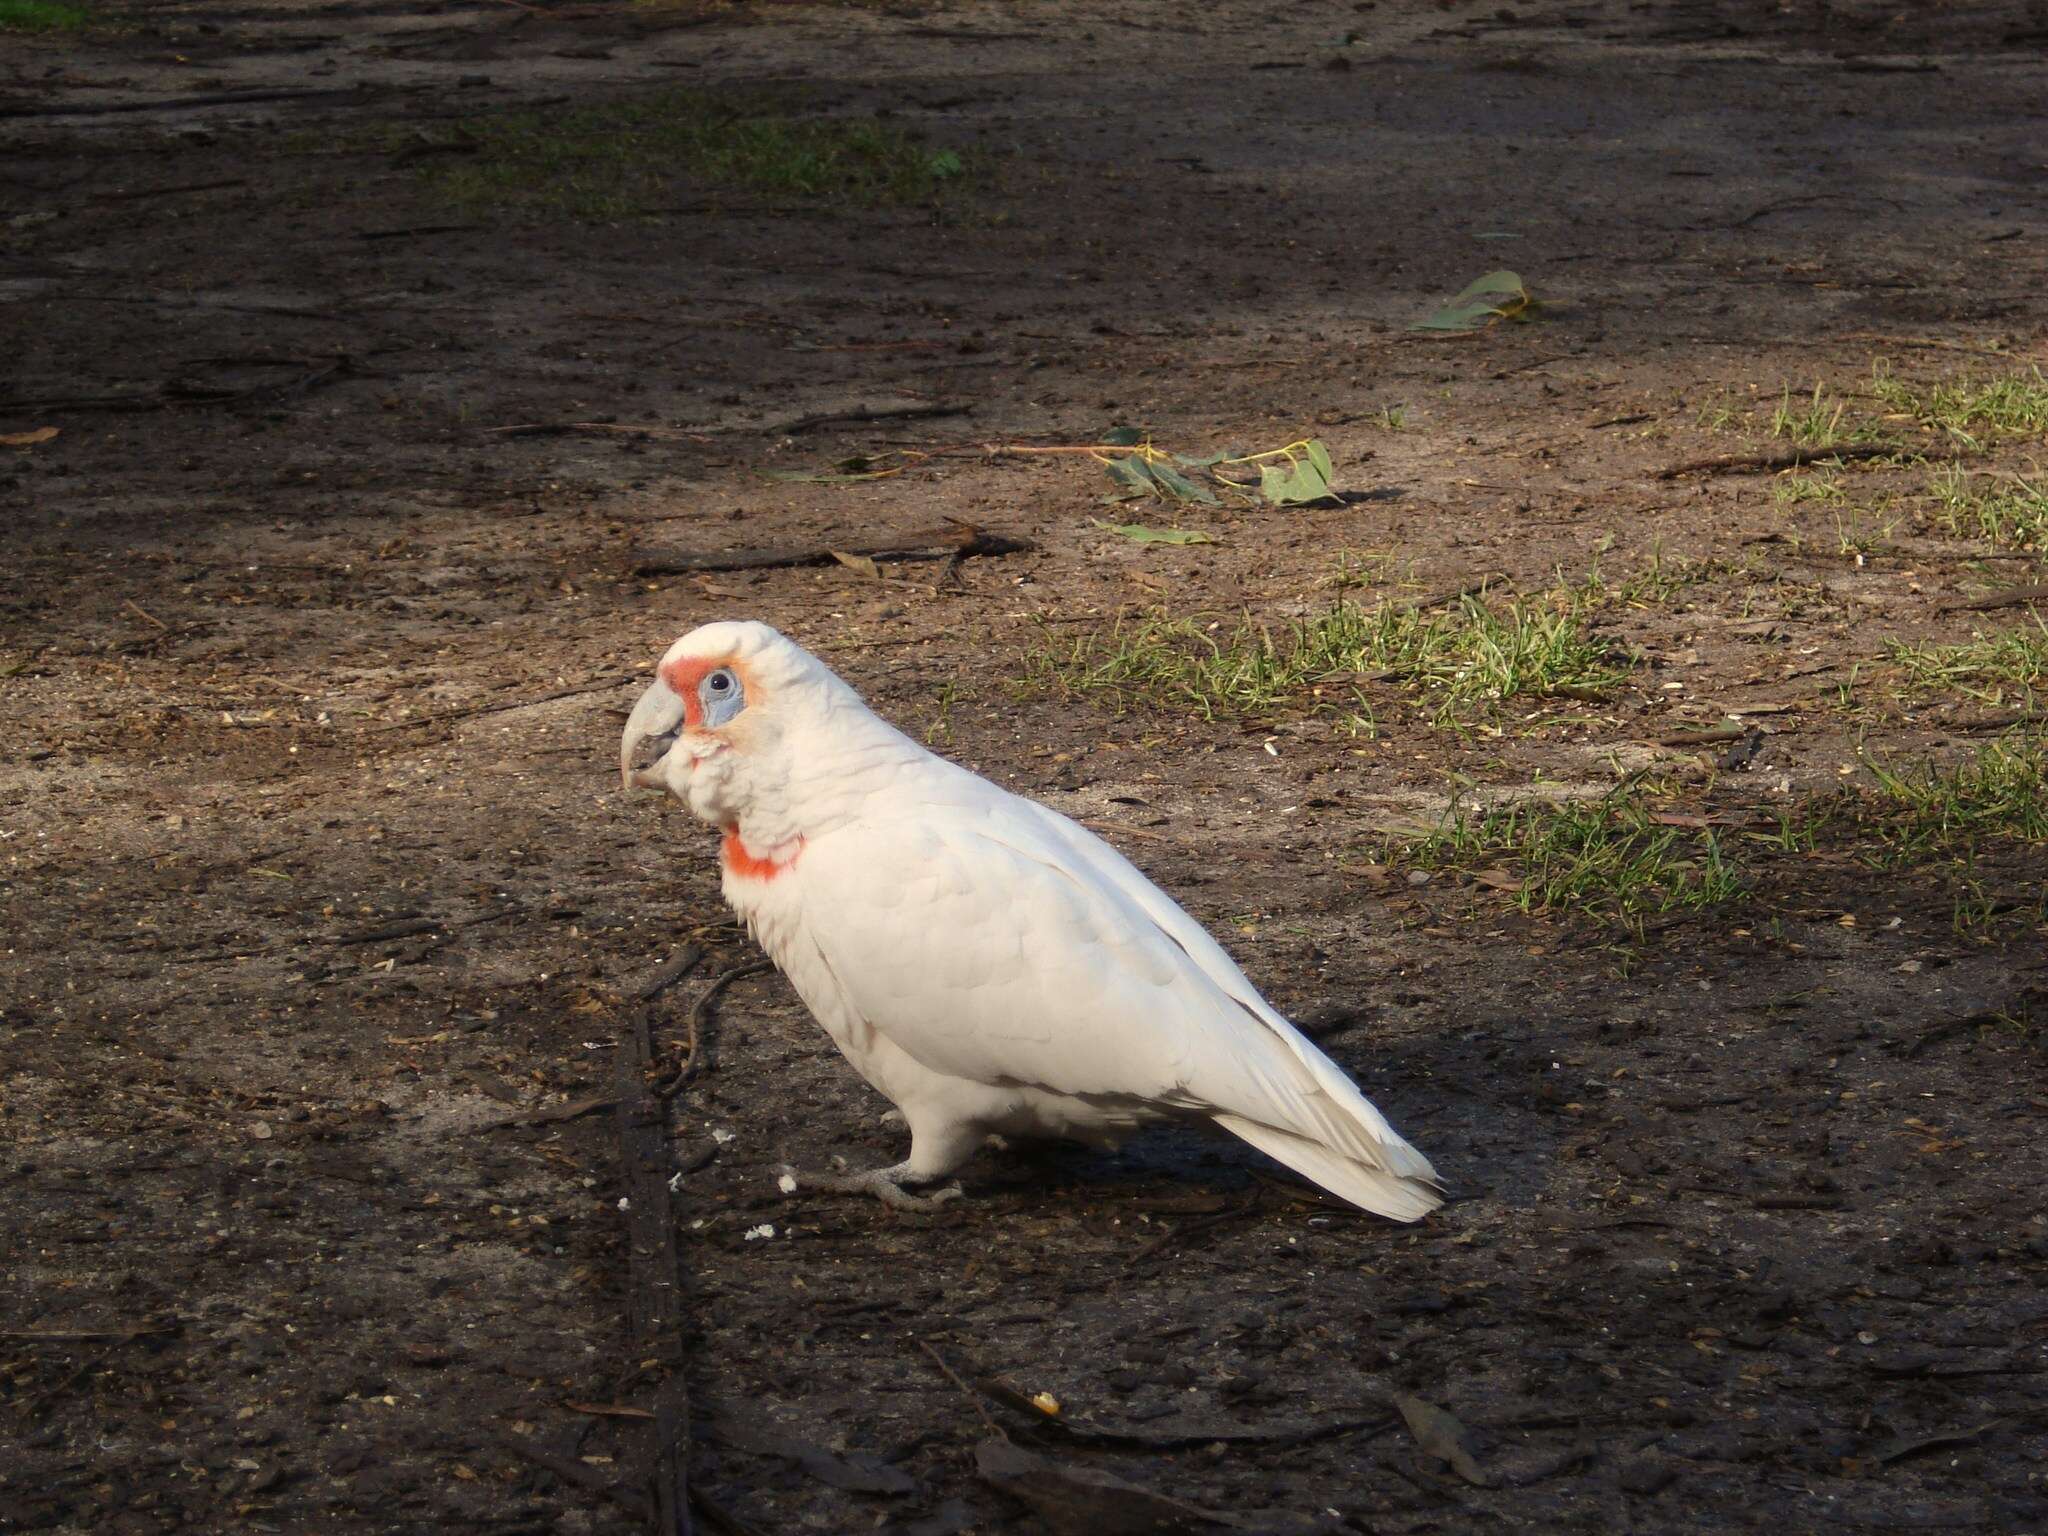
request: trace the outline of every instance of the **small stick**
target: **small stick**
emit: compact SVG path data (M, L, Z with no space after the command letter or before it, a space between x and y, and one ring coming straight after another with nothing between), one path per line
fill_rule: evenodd
M2048 583L2035 583L1997 591L1982 598L1944 605L1943 612L1968 611L1988 611L2048 600Z
M630 994L633 1000L641 1002L648 1001L695 969L703 957L702 947L695 945L686 945L683 949L635 986Z
M706 440L703 433L657 424L632 424L589 422L569 422L565 423L523 423L482 429L485 433L519 436L535 436L581 432L639 434L659 438Z
M445 930L482 925L500 920L523 910L517 905L491 909L465 917L447 920L419 917L398 920L371 928L337 936L332 942L344 946L380 942Z
M850 410L811 414L759 429L773 435L795 435L826 425L947 417L966 414L972 410L970 406L930 404L872 408L860 405Z
M843 554L896 563L941 560L957 563L969 558L992 557L1033 551L1038 547L1031 539L976 530L945 530L907 536L893 541L834 548L817 546L791 549L741 550L701 554L684 551L647 551L634 560L633 573L642 576L710 573L833 565Z
M980 1396L960 1377L931 1344L922 1339L913 1339L919 1348L925 1352L943 1374L971 1403L987 1428L996 1436L1005 1442L1010 1442L1010 1436L989 1414Z
M30 1341L63 1342L106 1341L125 1344L139 1338L178 1332L183 1325L177 1319L105 1329L75 1329L59 1327L0 1330L0 1338Z
M1398 606L1401 610L1417 612L1461 601L1465 598L1481 594L1496 584L1505 584L1509 579L1506 572L1493 571L1483 574L1452 590L1404 602Z
M132 612L159 629L167 631L172 627L144 609L137 603L131 599L125 599L122 606Z
M1671 480L1688 474L1713 475L1771 472L1796 468L1833 459L1847 461L1882 457L1907 451L1895 445L1867 444L1791 450L1777 454L1712 458L1681 463L1655 472L1654 479Z
M1134 1267L1170 1247L1177 1247L1201 1233L1226 1225L1255 1211L1259 1202L1255 1196L1242 1204L1203 1216L1193 1217L1170 1228L1127 1256L1124 1261L1124 1268Z
M26 106L0 107L0 118L88 116L160 111L179 112L209 107L310 99L352 98L368 102L377 94L353 86L344 88L268 89L202 93L184 97L86 105Z
M662 1536L689 1536L689 1405L684 1358L683 1305L676 1242L666 1108L646 1087L653 1051L648 1004L634 1008L622 1027L614 1064L618 1100L616 1114L621 1172L628 1194L620 1203L626 1226L630 1336L643 1366L660 1366L644 1477L650 1530Z
M571 1400L563 1402L562 1406L570 1411L593 1416L627 1417L639 1419L653 1419L654 1411L631 1405L591 1403Z
M2010 348L1964 343L1933 338L1900 336L1871 332L1841 333L1837 340L1862 341L1880 344L1955 351L1992 356L2011 356Z
M621 675L536 696L523 697L507 702L473 706L441 713L370 724L361 728L367 733L382 733L427 725L444 724L488 714L511 711L617 688L638 680L637 676Z
M2028 724L2043 720L2048 720L2048 716L2032 712L2016 712L2007 714L1991 716L1969 721L1951 723L1948 728L1955 731L1969 733L1992 730L2005 730L2017 725Z
M472 231L486 227L478 224L439 224L357 232L355 238L364 241L379 241Z
M1130 454L1138 451L1144 444L1037 445L986 443L979 445L967 444L938 448L935 452L956 454L975 453L991 456L1066 455L1115 453Z
M756 960L736 966L713 980L692 1008L687 1021L687 1040L681 1061L672 1077L654 1090L656 1098L665 1101L672 1098L697 1073L702 1027L708 1020L711 1007L728 987L736 981L773 970L772 961Z
M1740 740L1754 728L1738 723L1730 723L1684 732L1679 732L1650 738L1655 745L1676 748Z
M125 202L244 186L248 184L245 178L229 179L100 194L91 199L96 203Z
M618 1102L616 1096L603 1095L583 1098L558 1105L512 1115L480 1128L490 1130L512 1127L523 1127L557 1123L579 1118L586 1114L614 1108Z
M525 1437L502 1431L496 1438L501 1446L513 1454L553 1474L562 1481L612 1499L644 1517L648 1510L648 1501L642 1492L619 1483L588 1465L570 1458L557 1456L529 1443Z

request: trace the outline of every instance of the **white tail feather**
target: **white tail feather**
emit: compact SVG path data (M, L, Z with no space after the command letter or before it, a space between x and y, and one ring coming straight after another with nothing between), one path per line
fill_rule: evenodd
M1217 1115L1214 1122L1336 1196L1370 1212L1401 1222L1414 1222L1442 1204L1442 1195L1430 1182L1377 1168L1316 1142L1231 1115Z

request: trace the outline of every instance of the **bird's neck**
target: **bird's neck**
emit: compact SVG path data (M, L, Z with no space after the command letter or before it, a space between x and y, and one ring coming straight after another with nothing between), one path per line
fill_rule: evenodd
M773 881L795 865L801 856L806 841L801 833L772 846L748 843L738 824L728 824L724 829L720 855L721 864L726 873L736 880L765 883Z

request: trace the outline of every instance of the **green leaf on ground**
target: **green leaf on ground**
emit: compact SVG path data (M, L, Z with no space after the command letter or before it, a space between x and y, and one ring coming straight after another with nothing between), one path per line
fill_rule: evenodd
M1501 318L1524 318L1534 303L1520 276L1503 268L1481 276L1443 307L1415 325L1413 329L1461 333L1482 329Z
M1093 521L1095 526L1136 542L1184 545L1214 544L1218 542L1214 537L1201 531L1177 528L1159 528L1141 524L1114 524L1097 519Z
M1159 497L1176 502L1215 505L1217 499L1214 494L1165 462L1157 460L1149 461L1139 453L1108 461L1105 466L1107 474L1119 488L1119 500L1142 495Z
M1217 498L1211 491L1191 480L1179 470L1164 462L1154 462L1149 466L1151 474L1166 495L1177 501L1216 505Z
M1106 473L1119 488L1118 500L1157 494L1157 486L1145 461L1136 456L1108 461L1105 466Z
M1312 440L1305 446L1303 459L1289 461L1283 465L1267 464L1260 467L1260 494L1273 505L1282 506L1308 503L1335 496L1331 484L1332 464L1327 450L1320 440Z
M1234 461L1244 456L1244 450L1240 447L1231 447L1211 454L1195 456L1174 453L1173 458L1182 467L1192 469L1210 469L1220 464Z

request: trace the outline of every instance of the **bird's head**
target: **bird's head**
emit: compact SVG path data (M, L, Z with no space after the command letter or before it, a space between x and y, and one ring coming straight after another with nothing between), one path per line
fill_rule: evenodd
M670 646L657 667L657 679L635 704L622 735L620 762L623 787L667 790L705 820L728 827L755 810L759 801L783 792L791 779L796 740L845 687L824 665L771 627L757 622L716 622L694 630Z

